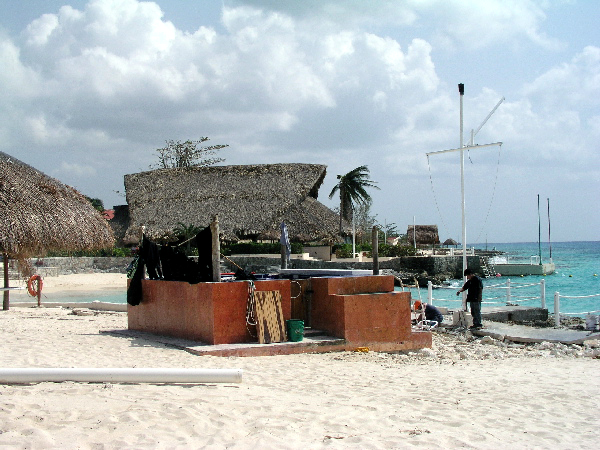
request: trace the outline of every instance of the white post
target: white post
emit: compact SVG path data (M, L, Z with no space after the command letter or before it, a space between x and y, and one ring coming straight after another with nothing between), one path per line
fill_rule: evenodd
M353 207L352 205L352 257L353 259L356 258L356 254L355 235L355 221Z
M384 219L384 231L383 229L384 235L384 245L387 245L387 221L388 220Z
M541 308L544 309L546 308L546 296L545 285L545 281L543 278L540 283L541 287Z
M559 292L555 292L554 297L554 306L555 322L555 326L558 327L560 326L560 307Z
M466 236L466 212L465 197L464 174L464 148L463 135L463 108L464 88L464 84L458 84L460 101L460 136L459 140L460 156L461 182L461 199L462 221L462 246L463 250L462 261L462 268L463 274L466 269L467 267L467 256L466 251L467 247ZM463 309L466 309L466 293L463 292L462 298L463 302ZM467 278L463 275L463 284Z
M507 279L507 295L506 302L507 300L507 305L509 305L511 301L511 283L510 279Z
M464 84L459 84L460 104L460 137L459 141L461 174L461 192L462 226L463 264L463 271L467 268L466 247L466 212L465 197L464 174L464 157L463 126L463 108L464 88Z
M433 305L432 288L432 283L429 279L428 284L428 303L432 305Z

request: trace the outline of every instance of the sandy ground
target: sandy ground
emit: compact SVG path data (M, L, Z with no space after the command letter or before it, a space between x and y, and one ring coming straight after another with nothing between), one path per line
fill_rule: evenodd
M15 308L0 312L1 342L0 367L95 367L216 368L244 370L242 384L177 384L44 382L28 384L0 384L0 448L15 449L321 449L470 448L481 449L596 448L600 438L600 388L598 342L590 342L586 347L553 345L521 346L474 338L468 334L434 334L434 348L408 354L366 353L338 353L240 358L200 357L144 339L127 337L103 332L127 327L126 313L77 311L55 308ZM94 274L82 283L87 288L96 284L122 282ZM67 280L47 280L48 289L68 289ZM74 281L83 277L67 276Z

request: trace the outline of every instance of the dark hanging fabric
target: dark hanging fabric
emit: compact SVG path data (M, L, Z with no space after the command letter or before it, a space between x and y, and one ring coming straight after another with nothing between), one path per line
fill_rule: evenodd
M139 305L142 299L142 279L144 278L145 270L144 260L140 255L137 259L137 265L130 279L130 282L127 291L127 303L133 306Z
M160 258L162 263L162 267L164 280L175 281L185 281L194 284L203 281L199 275L199 268L196 262L186 257L179 247L173 247L170 245L165 245L160 248Z
M146 269L150 279L162 279L162 274L159 253L159 247L145 236L143 236L141 245L138 251L138 255L132 263L128 275L130 282L127 291L127 303L133 306L139 305L142 300L142 281L145 277Z
M148 275L151 280L161 279L163 276L161 269L161 263L159 253L159 246L153 242L149 240L146 236L143 236L142 245L140 249L140 254L143 259L147 269Z
M196 244L198 251L198 267L200 280L206 282L212 281L213 272L212 257L212 233L210 227L206 227L196 235Z
M163 276L165 280L173 281L177 281L177 274L178 274L176 258L177 258L176 252L170 244L162 245L159 251L162 266Z
M246 271L240 268L235 272L235 279L238 280L256 280L256 278L253 274Z

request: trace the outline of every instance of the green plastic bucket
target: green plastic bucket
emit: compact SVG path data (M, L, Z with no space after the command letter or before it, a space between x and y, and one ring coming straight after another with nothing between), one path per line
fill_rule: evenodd
M288 340L294 342L299 342L303 340L304 332L304 321L295 319L289 319L291 320L286 320L286 324L288 336Z

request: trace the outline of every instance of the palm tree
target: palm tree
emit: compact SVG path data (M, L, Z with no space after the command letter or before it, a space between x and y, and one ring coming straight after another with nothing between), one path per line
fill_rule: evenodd
M173 230L177 238L182 241L180 245L184 243L186 244L186 255L191 256L191 245L190 241L203 229L200 227L198 227L192 224L186 226L183 222L178 222L177 227Z
M371 200L371 196L367 193L365 188L370 187L380 189L375 184L376 182L369 179L369 170L367 166L361 166L356 168L344 175L336 175L339 181L334 187L329 195L330 200L339 190L340 200L340 234L342 234L342 226L343 220L350 221L352 218L354 206L355 203L361 205L368 204Z

